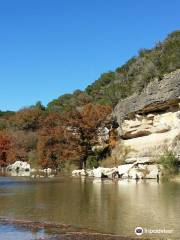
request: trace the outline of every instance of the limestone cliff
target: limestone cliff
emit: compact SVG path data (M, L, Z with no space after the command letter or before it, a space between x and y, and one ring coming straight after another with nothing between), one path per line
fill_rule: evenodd
M178 106L178 103L180 103L180 69L176 71L165 75L162 80L155 79L154 81L150 82L150 84L143 90L141 94L135 94L132 96L124 100L119 102L115 108L114 111L113 115L118 118L117 119L118 123L120 124L123 118L130 118L136 114L138 113L141 114L146 114L151 112L155 112L165 110L167 110Z
M119 132L120 140L123 144L131 149L128 156L127 162L133 162L133 159L142 158L147 158L156 159L166 149L172 149L178 157L180 154L179 142L180 130L180 82L180 70L165 75L161 81L156 79L149 84L139 95L134 95L118 103L114 110L113 115L117 120L119 124Z

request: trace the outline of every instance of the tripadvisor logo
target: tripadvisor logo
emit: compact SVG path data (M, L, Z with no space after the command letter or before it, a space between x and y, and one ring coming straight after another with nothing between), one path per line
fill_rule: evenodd
M142 227L136 227L135 230L135 234L139 236L143 234L144 231Z

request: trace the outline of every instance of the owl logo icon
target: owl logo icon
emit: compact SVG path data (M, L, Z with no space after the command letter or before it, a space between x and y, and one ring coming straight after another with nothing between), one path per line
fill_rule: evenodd
M135 234L139 236L143 234L143 232L144 232L142 227L136 227L135 230Z

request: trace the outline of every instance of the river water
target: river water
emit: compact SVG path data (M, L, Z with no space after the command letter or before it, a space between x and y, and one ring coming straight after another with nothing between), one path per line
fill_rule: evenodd
M96 232L117 234L124 236L135 236L134 229L139 226L150 231L154 230L171 231L168 233L162 233L156 236L163 237L167 237L180 239L180 183L168 182L157 183L156 180L136 181L133 180L129 181L121 180L117 181L80 178L73 178L64 176L51 179L43 179L37 180L28 178L14 177L0 177L0 218L28 221L38 221L65 224L69 224L80 229L83 228ZM21 239L30 239L29 235L34 233L16 229L11 225L6 225L0 224L0 240L4 236L9 240L14 233ZM156 233L145 233L144 236L153 237ZM43 236L43 232L36 232L36 236Z

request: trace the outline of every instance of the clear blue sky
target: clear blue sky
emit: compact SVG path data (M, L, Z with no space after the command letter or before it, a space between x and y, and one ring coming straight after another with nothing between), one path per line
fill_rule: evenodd
M32 105L40 99L45 105L51 100L65 93L69 93L76 89L83 89L89 84L98 78L101 73L114 69L122 64L132 56L137 54L139 48L150 48L157 42L164 39L167 34L175 30L180 29L180 0L66 0L6 0L1 2L0 9L0 110L16 110L24 106Z

